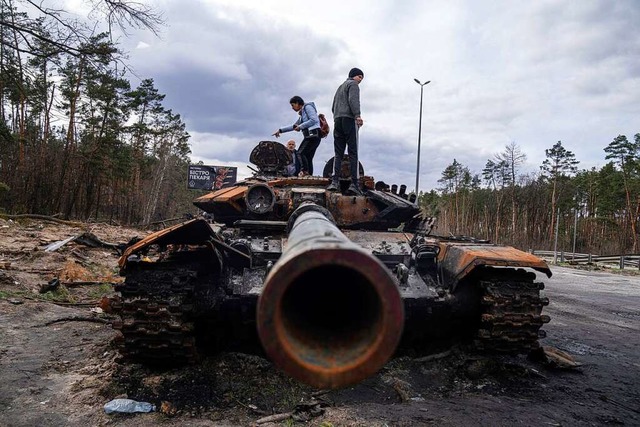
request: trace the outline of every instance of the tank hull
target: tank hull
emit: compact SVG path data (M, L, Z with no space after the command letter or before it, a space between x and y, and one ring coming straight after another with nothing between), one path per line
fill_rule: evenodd
M471 238L447 238L430 234L434 220L422 217L418 205L367 176L363 178L361 196L327 191L328 177L285 178L277 175L250 179L199 198L195 204L214 216L214 220L196 219L154 233L128 248L119 261L120 271L127 279L116 287L121 294L111 300L111 309L121 317L113 326L120 331L119 344L122 354L132 360L159 365L196 362L203 354L230 350L264 354L289 375L318 388L345 387L374 374L392 354L426 354L443 350L455 344L468 345L472 351L526 353L539 347L539 339L545 336L541 328L550 318L541 312L548 301L541 293L544 287L537 277L552 274L545 261L517 249ZM283 156L279 149L270 150L274 163ZM269 170L279 168L270 163Z

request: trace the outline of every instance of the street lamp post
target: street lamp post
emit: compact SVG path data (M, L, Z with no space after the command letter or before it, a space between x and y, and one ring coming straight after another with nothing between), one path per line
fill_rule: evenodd
M418 200L419 192L419 179L420 161L421 139L422 112L423 108L423 90L424 86L430 83L430 81L426 81L425 83L421 83L418 79L414 78L415 82L420 85L420 112L419 123L418 146L417 157L416 180L415 191L416 197L416 201Z

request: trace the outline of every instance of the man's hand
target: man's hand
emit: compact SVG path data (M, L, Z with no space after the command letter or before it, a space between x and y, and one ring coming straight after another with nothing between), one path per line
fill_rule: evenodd
M358 127L359 127L363 126L363 122L364 123L362 118L360 117L358 117L354 120L356 120L356 123Z
M300 131L300 129L298 125L294 125L293 130L298 131L296 132Z
M281 133L280 130L278 130L271 135L274 136L277 138L279 137Z

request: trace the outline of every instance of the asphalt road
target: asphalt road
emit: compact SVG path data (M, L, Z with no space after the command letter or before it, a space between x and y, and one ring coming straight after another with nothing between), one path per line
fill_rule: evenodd
M544 280L546 287L545 292L551 302L545 311L552 319L545 327L547 338L541 341L543 345L554 346L571 354L584 365L580 374L571 376L564 375L551 382L566 382L552 385L556 395L566 398L567 412L574 411L589 424L611 424L640 425L640 276L630 276L594 271L585 271L568 268L552 267L553 277ZM582 406L586 406L585 410L578 410Z
M315 418L307 425L361 426L413 426L417 425L470 426L565 426L640 425L640 275L634 276L552 267L553 278L542 277L550 303L543 312L552 318L544 328L548 336L540 342L567 352L584 365L578 369L564 370L550 369L523 356L512 360L454 352L450 357L426 362L408 358L392 361L380 373L355 387L329 393L326 397L333 402L322 417ZM238 395L243 401L221 413L211 409L195 416L184 414L176 418L168 418L156 413L117 417L105 416L101 406L113 396L109 392L123 367L113 365L114 352L109 343L115 332L107 325L70 321L47 325L53 320L87 314L79 308L68 308L40 302L15 305L0 299L0 426L63 425L77 426L94 425L143 426L170 425L206 426L223 425L251 425L259 416L248 410L248 404L256 404L262 393ZM258 358L230 356L208 363L212 370L211 378L221 384L260 382L278 384L286 392L291 383L282 379L266 361L257 363ZM153 399L162 400L187 396L219 396L206 387L209 376L199 381L200 367L188 367L161 377L136 367L147 381L166 382L173 387L171 396L160 393ZM248 366L246 375L229 369L235 366ZM399 390L409 399L398 400ZM223 377L226 368L231 376ZM189 380L180 382L182 375Z
M542 311L551 317L551 322L543 327L548 337L540 341L543 346L554 347L572 355L582 366L577 369L552 369L535 363L531 364L522 358L515 360L515 366L527 367L532 375L514 369L509 360L496 367L486 369L470 381L467 373L457 376L453 381L459 388L440 393L448 384L442 381L435 393L428 393L424 386L420 391L424 401L385 406L385 425L421 425L456 426L469 425L492 426L584 426L623 425L640 426L640 275L633 276L597 271L587 271L552 266L553 278L538 277L545 285L545 293L551 303ZM351 411L362 414L371 411L364 419L371 420L381 416L381 411L368 402L355 398L349 402L344 402ZM424 366L421 371L444 371L452 367L444 361L440 366L436 364ZM433 376L420 378L419 374L410 377L413 384Z
M640 379L640 348L640 276L627 276L602 272L591 272L559 267L552 267L553 276L549 279L544 278L546 295L550 300L550 304L544 311L552 317L551 322L544 328L548 334L543 343L554 345L584 359L588 364L588 359L594 356L617 360L630 368L630 373L635 370L636 378Z

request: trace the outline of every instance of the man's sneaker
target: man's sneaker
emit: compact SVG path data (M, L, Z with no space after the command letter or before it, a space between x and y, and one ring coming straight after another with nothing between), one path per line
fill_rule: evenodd
M348 188L346 192L346 194L351 195L362 195L362 193L356 185L352 183Z
M339 190L339 186L337 182L333 181L332 181L330 185L326 188L326 190L334 192Z

